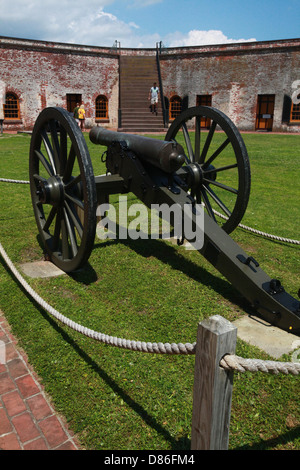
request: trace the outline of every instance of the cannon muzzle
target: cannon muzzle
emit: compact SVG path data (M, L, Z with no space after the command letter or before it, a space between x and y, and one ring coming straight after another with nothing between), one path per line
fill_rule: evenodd
M140 159L153 165L168 173L172 173L178 170L182 166L185 161L185 152L181 145L174 141L163 141L143 136L129 134L112 131L99 127L94 127L89 134L92 143L101 145L108 146L115 142L125 142L128 149L135 153Z

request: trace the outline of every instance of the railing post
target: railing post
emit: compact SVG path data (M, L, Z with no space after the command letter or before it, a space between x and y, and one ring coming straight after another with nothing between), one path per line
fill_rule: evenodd
M235 354L237 330L229 321L218 315L216 315L200 323L198 327L197 343L195 359L195 372L194 383L191 450L227 450L228 448L231 405L233 381L233 371L227 371L219 366L220 361L225 354Z
M161 101L163 116L163 120L164 126L166 129L168 123L166 110L165 105L165 100L163 90L163 85L161 73L160 64L159 53L158 44L157 42L156 55L156 60L158 73L159 85ZM161 51L161 43L160 45L160 53Z

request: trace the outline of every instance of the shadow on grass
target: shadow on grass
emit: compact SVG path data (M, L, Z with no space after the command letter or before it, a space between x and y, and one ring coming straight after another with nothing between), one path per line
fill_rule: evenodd
M73 338L59 325L55 319L43 309L36 302L21 285L21 290L42 316L57 333L61 336L63 340L71 346L77 355L81 357L86 363L98 376L102 380L110 387L112 391L116 394L143 420L146 425L154 430L169 443L171 450L190 450L191 440L186 436L182 436L177 439L171 435L169 431L153 416L140 404L128 394L126 390L120 386L116 380L103 369L85 350L81 348ZM232 450L267 450L282 446L287 446L289 442L293 442L300 437L300 426L299 426L279 436L266 440L262 440L249 444L233 447ZM4 261L0 257L0 263L15 282L16 280Z
M74 350L99 377L102 380L110 387L112 391L120 397L144 422L148 426L154 430L166 440L170 445L172 450L186 450L190 449L190 440L186 437L182 437L177 440L141 405L128 394L112 377L79 346L49 315L38 307L38 308L43 316L51 325Z
M267 450L274 449L279 446L286 446L290 442L294 441L300 437L300 426L299 426L277 437L266 440L261 440L251 445L238 446L233 450Z
M184 252L180 253L169 243L163 240L150 239L146 240L139 239L135 240L128 239L124 240L110 240L99 243L95 243L94 249L99 250L111 244L121 244L126 246L137 254L146 258L153 257L163 263L168 265L173 269L181 272L192 279L214 290L228 301L235 304L250 315L255 313L248 302L242 296L232 285L229 281L211 273L203 267L198 265L187 257ZM79 282L85 282L84 277L89 278L93 283L93 277L87 266L87 272L78 272L78 274L73 278ZM202 258L207 264L209 264L202 255L198 253L198 256Z
M60 325L51 316L51 315L40 306L21 285L19 285L20 289L23 293L30 301L41 315L62 338L67 343L72 347L78 356L80 356L93 371L98 374L99 378L105 382L112 390L116 394L144 421L146 425L150 427L160 435L170 444L171 450L190 450L190 439L186 436L182 436L177 440L141 405L128 394L109 374L92 359ZM2 258L0 256L0 263L8 274L18 284L19 284Z

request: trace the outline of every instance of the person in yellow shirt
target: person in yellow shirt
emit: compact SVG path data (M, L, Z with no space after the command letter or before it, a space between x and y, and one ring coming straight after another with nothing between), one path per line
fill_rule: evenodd
M83 132L84 128L85 116L85 111L83 103L79 108L78 111L78 116L80 123L80 127Z

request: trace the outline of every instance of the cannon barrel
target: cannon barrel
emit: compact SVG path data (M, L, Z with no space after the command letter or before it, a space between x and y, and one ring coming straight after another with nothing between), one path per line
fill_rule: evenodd
M184 150L181 145L174 141L163 141L143 136L123 133L111 131L101 127L95 127L91 130L89 136L92 143L101 145L108 146L115 142L125 142L128 149L135 153L139 158L155 166L168 173L172 173L178 170L182 166L185 161L185 155Z

